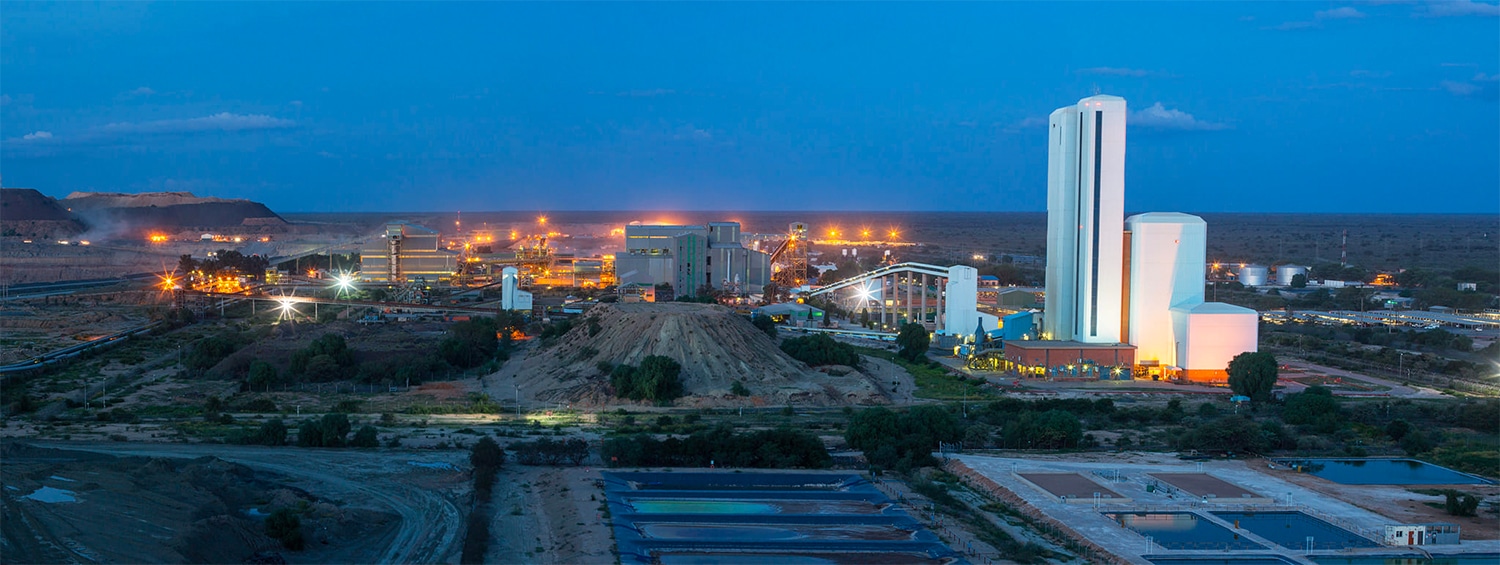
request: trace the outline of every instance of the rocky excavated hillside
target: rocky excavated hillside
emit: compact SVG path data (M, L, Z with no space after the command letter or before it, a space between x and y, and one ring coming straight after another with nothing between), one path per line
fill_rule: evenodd
M202 198L186 192L141 193L137 194L76 192L61 200L51 198L34 189L0 188L0 227L6 236L44 238L82 236L103 239L124 234L138 237L141 230L161 230L169 232L184 230L252 229L256 231L275 231L289 226L287 222L263 204L241 199Z
M828 372L818 372L783 353L775 342L746 319L721 306L681 303L637 303L597 305L568 332L554 343L537 347L522 361L509 363L504 372L516 377L522 388L540 401L603 404L623 402L611 396L608 378L600 369L600 363L638 365L647 355L666 355L681 364L687 399L679 402L691 405L713 405L738 402L761 404L879 404L889 402L863 374L848 368L834 368ZM741 381L752 395L749 399L733 396L730 392L735 381Z
M285 225L285 221L263 204L248 200L198 197L188 192L167 192L132 194L74 192L60 202L92 226L103 224L124 224L132 226L147 226L159 229L188 228L214 228L236 226L264 226Z

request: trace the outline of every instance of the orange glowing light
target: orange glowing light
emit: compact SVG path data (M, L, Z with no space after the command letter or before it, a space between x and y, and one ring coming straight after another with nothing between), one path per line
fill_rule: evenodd
M869 235L870 237L871 232L869 228L862 228L861 233L862 237L868 239Z
M150 242L155 243L160 243L167 242L169 238L165 235L159 234L151 234L148 238Z
M537 221L538 225L546 225L548 221L548 220L547 216L543 215L542 216L538 216Z

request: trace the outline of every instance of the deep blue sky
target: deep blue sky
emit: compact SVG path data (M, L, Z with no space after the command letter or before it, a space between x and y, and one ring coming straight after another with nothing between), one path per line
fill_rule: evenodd
M0 10L0 172L7 187L32 187L58 197L73 191L190 190L200 195L255 198L280 211L376 211L630 209L1044 210L1046 114L1098 90L1127 98L1132 110L1127 156L1127 208L1133 211L1500 212L1500 6L1489 3L1198 3L784 4L215 3L43 4L5 2Z

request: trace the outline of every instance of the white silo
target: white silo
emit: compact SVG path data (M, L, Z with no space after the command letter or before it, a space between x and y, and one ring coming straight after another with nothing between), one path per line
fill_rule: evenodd
M531 293L520 289L518 270L514 267L505 267L502 271L502 295L501 306L502 310L528 311L532 310L533 302Z
M1281 286L1290 286L1294 277L1299 274L1306 277L1307 273L1307 267L1298 265L1282 265L1277 267L1277 284Z
M1269 271L1267 267L1253 264L1242 267L1239 272L1238 277L1239 282L1245 286L1255 287L1256 286L1266 286L1269 275Z

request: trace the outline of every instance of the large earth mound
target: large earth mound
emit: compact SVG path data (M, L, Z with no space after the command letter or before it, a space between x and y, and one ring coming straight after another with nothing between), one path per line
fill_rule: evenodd
M28 237L68 237L83 232L84 226L68 210L54 199L45 195L34 189L7 188L0 190L0 222L6 235L16 235Z
M776 343L744 318L721 306L683 303L635 303L631 304L604 304L594 307L554 344L540 346L519 363L508 364L506 369L532 397L545 402L568 402L598 405L623 401L612 397L607 376L599 368L600 363L638 365L647 355L666 355L681 364L687 405L713 405L747 401L730 393L734 382L741 381L753 396L748 402L764 404L883 404L889 401L862 373L841 367L826 373L815 371L781 351Z
M134 227L148 227L160 229L185 228L212 228L238 226L264 226L285 225L285 221L263 204L249 200L199 197L187 192L164 192L135 194L74 192L61 202L93 226L104 224L124 224Z

